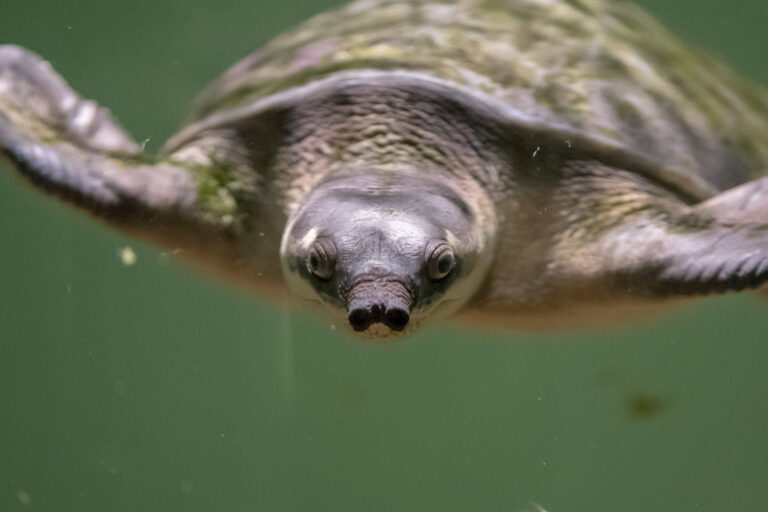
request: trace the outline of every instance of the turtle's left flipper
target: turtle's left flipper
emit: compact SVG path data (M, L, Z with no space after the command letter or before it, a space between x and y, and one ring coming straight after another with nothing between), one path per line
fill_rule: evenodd
M689 205L654 184L620 170L611 170L592 165L589 173L574 176L568 189L571 205L563 211L575 218L584 217L575 224L588 228L574 231L562 240L557 249L559 266L578 281L594 284L609 293L624 292L633 296L664 297L679 295L701 295L758 288L768 280L768 216L761 215L768 210L768 182L757 180L723 193L697 205ZM574 199L574 190L587 190L586 194Z
M173 163L147 163L138 147L113 120L108 110L80 98L52 68L49 64L33 53L20 47L0 45L0 155L5 155L32 184L110 221L121 223L145 223L165 214L183 217L196 200L196 184L188 169Z
M693 220L690 215L680 223L670 222L665 219L647 219L631 222L615 230L604 242L604 254L611 264L614 283L625 287L633 294L650 294L660 296L691 295L703 295L713 293L722 293L760 287L768 280L768 223L760 224L751 223L739 224L724 223L701 216L702 225L687 224Z

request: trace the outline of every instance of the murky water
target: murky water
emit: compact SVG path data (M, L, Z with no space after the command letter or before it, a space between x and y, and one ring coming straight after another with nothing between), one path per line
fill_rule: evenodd
M436 326L401 344L377 347L339 336L328 324L249 297L185 269L174 256L126 238L26 188L3 166L0 176L0 510L79 511L512 511L697 511L762 510L768 505L768 304L746 296L711 299L654 323L610 332L554 335L481 334ZM156 149L181 123L196 93L229 65L278 32L335 2L181 1L170 2L71 0L66 2L5 0L0 13L0 41L23 44L48 57L78 91L110 107L134 136ZM768 9L762 0L673 2L648 0L642 2L670 27L722 55L741 70L768 85L766 62Z

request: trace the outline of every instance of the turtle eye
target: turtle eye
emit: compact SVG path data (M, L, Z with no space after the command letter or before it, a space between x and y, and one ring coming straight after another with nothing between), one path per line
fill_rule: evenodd
M336 248L334 243L327 239L320 239L313 243L307 256L307 268L310 273L323 280L328 280L332 278L335 272L336 262Z
M428 255L426 263L426 270L427 276L430 280L437 281L441 280L449 274L455 266L456 260L453 249L446 242L441 242L428 249Z

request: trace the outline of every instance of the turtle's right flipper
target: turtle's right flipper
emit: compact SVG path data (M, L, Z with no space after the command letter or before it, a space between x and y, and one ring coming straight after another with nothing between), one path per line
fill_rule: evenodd
M63 200L95 215L118 229L164 246L182 250L185 255L241 282L254 283L259 290L279 288L280 265L272 256L276 242L269 245L267 236L250 235L236 223L238 205L206 163L182 161L173 154L153 163L141 153L138 147L113 120L108 110L80 98L52 68L48 63L29 51L15 46L0 46L0 157L5 156L31 184ZM262 235L268 230L261 226Z
M108 110L79 97L53 69L49 64L33 53L20 47L8 45L0 47L0 154L6 156L32 184L62 199L111 221L133 224L144 223L159 215L186 216L196 200L197 186L189 170L176 164L167 163L147 164L137 146L113 120Z

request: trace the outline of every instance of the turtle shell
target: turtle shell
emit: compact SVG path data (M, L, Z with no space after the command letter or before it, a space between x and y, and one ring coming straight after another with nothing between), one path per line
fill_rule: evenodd
M683 44L636 6L604 0L490 0L424 1L363 0L318 16L277 38L233 67L203 93L195 119L216 118L219 124L248 115L257 100L299 89L309 83L341 77L381 77L364 73L368 70L396 74L434 84L490 107L504 122L549 135L549 139L610 156L632 170L642 167L646 173L688 195L697 201L768 171L768 93L734 74L726 65Z

